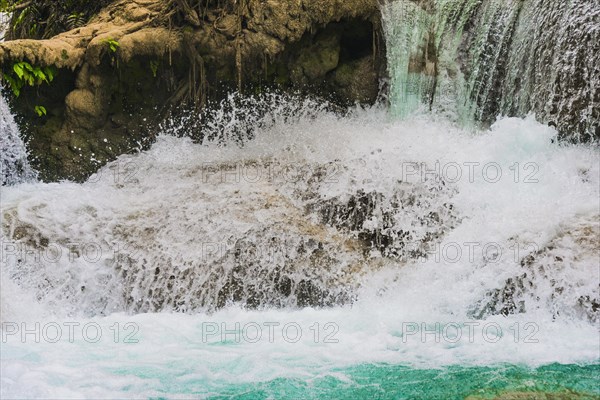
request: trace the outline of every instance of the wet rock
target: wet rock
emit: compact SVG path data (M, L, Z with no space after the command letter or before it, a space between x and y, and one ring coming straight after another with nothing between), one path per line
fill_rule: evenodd
M333 70L338 66L341 48L340 45L340 33L335 30L328 30L315 37L315 43L304 49L299 52L297 60L292 64L291 71L291 80L294 84L302 86L312 82L317 82L324 79L327 73Z
M211 100L219 100L235 89L251 94L273 89L321 95L344 104L360 101L374 102L373 85L361 85L358 78L350 79L352 68L356 77L365 73L364 81L371 82L383 73L384 52L372 52L373 37L378 29L379 14L376 1L321 2L317 5L290 0L277 1L207 2L200 16L195 8L185 7L189 3L163 0L135 1L116 0L105 8L86 25L47 40L14 40L0 44L0 63L5 71L15 62L24 60L36 66L56 66L60 73L52 85L27 90L13 102L16 113L30 121L21 128L30 139L31 160L43 180L48 181L66 178L80 181L120 154L146 148L153 142L158 124L178 108L202 108ZM30 104L42 104L53 113L44 118L37 118ZM372 67L352 61L364 57L365 52L377 55ZM86 142L75 150L69 144L76 135L75 142ZM337 68L343 67L344 71L331 79ZM353 41L357 31L362 39Z
M379 80L374 61L372 56L367 56L360 59L341 64L333 73L331 80L335 89L343 98L354 99L360 102L368 103L376 101L379 91Z
M362 244L362 248L366 256L378 255L398 260L406 260L426 258L432 246L443 238L444 234L458 224L460 218L451 202L454 189L442 181L433 179L422 183L397 182L390 193L360 190L353 194L325 199L315 199L309 203L308 210L318 215L323 223L350 234L357 238Z
M98 98L91 91L84 89L77 89L70 93L65 100L66 106L66 110L72 120L72 123L85 128L93 128L101 116L103 111L103 106L99 103Z
M224 182L218 170L230 176L242 165L235 163L214 165L216 172L206 175L201 168L180 171L178 190L165 192L163 188L144 189L148 196L143 201L107 214L86 202L68 209L77 223L47 223L34 227L23 222L29 220L52 221L54 207L37 204L7 211L1 231L25 250L42 257L24 258L12 254L4 270L10 278L54 312L69 314L83 310L91 316L119 311L134 313L172 310L182 312L212 311L232 305L251 309L321 307L352 304L367 278L383 268L401 268L405 260L427 256L427 250L457 223L458 217L451 205L453 189L437 181L425 183L397 183L387 191L368 190L355 184L350 195L325 198L333 165L308 162L291 171L284 169L290 165L272 160L253 160L247 165L265 178L255 182ZM133 179L123 186L108 169L99 179L118 195L122 190L132 200L143 187ZM126 175L125 164L114 166ZM352 172L362 164L346 166Z
M117 262L117 270L124 282L126 307L131 312L150 312L164 310L187 312L201 309L214 311L232 304L252 309L275 307L295 308L310 307L324 307L350 303L355 296L354 291L358 288L361 274L356 266L362 259L358 253L346 252L348 248L331 237L317 237L281 226L275 225L265 230L248 232L247 236L253 239L239 239L230 247L220 243L206 243L206 258L181 264L169 257L152 260L152 265L161 265L151 275L143 265L144 261L122 259Z
M518 275L507 279L502 287L487 293L486 298L477 305L473 314L480 317L499 314L504 315L517 314L540 308L551 310L554 317L571 316L588 319L593 322L600 321L600 279L598 267L598 254L600 254L600 215L579 217L562 225L556 236L541 248L521 259L520 263L521 271Z

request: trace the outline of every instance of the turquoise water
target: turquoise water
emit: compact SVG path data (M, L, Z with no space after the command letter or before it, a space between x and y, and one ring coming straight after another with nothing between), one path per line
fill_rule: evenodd
M0 399L160 399L236 398L249 399L460 399L496 398L518 400L599 398L600 365L597 314L582 314L580 296L596 299L600 272L594 239L600 216L600 155L596 148L580 145L556 145L556 131L531 119L503 118L488 130L474 133L433 114L392 121L386 108L358 109L343 117L301 104L302 116L294 120L275 119L272 125L256 123L256 138L240 148L194 144L183 138L163 134L150 150L120 158L86 183L25 183L2 188L2 234L10 237L18 226L25 236L9 248L0 269L1 316ZM397 209L394 221L398 228L409 228L418 239L434 231L414 222L432 207L449 202L459 217L456 221L442 213L438 224L446 229L438 248L462 248L462 258L436 250L426 259L388 259L372 251L367 258L346 232L313 221L302 193L329 200L367 191L391 196L403 189L423 202ZM294 243L322 242L328 256L306 262L296 244L285 252L257 251L257 258L242 258L248 266L262 265L239 278L241 287L259 287L272 294L275 283L264 272L283 266L293 275L329 285L356 285L356 302L329 307L265 307L254 310L235 303L213 311L202 304L214 305L235 263L222 252L205 251L209 245L228 250L232 243L261 242L274 237L297 239ZM527 293L515 298L527 306L523 313L507 316L474 312L492 289L502 288L507 279L524 274L522 259L537 247L545 260L568 260L547 270L549 274L536 277ZM335 181L304 185L305 180L241 179L227 180L211 171L231 171L231 166L258 162L271 169L295 164L302 170L324 171L335 162L341 172ZM417 162L430 167L480 165L473 173L463 168L462 180L447 174L449 190L430 191L426 181L402 169ZM63 246L69 243L95 244L102 254L76 254ZM135 179L115 179L115 169L136 165ZM49 240L48 252L23 245L41 236ZM500 176L483 174L488 164L505 172ZM169 304L182 301L187 312L176 312ZM497 244L498 254L479 251L489 244ZM525 165L535 165L534 182L524 182L532 173ZM362 225L377 227L376 214ZM465 245L478 244L472 254ZM304 179L312 183L312 171Z
M325 105L274 96L265 100L244 100L241 110L233 97L212 119L215 142L199 145L166 130L150 150L120 157L85 183L22 183L2 188L0 238L12 238L0 265L1 304L0 399L93 399L470 399L539 400L600 399L599 313L583 314L581 300L597 299L600 269L593 235L600 219L600 154L594 146L556 145L556 131L532 118L501 118L486 132L458 126L455 121L470 120L476 105L460 100L461 87L492 97L491 85L461 78L459 69L445 77L442 72L452 66L466 17L482 0L435 0L446 8L433 17L408 0L389 4L383 11L391 80L390 107L355 108L343 116L329 112ZM388 258L373 246L367 257L356 242L357 234L323 224L311 208L367 192L385 200L407 193L403 207L375 200L378 211L360 223L363 232L409 232L412 237L399 251L432 236L440 243L426 258ZM235 283L250 293L241 300L282 292L271 272L283 270L299 282L304 279L330 287L348 287L357 301L325 308L300 306L292 301L273 307L273 301L254 311L233 303L215 311L222 290L227 293L238 264L246 267ZM491 293L535 266L548 269L513 299L525 305L524 312L509 317L479 312ZM486 54L488 31L507 39L514 11L503 6L518 1L489 1L471 56L475 63ZM438 25L440 15L459 28L444 51L419 69L413 65L428 40L440 47L445 25ZM240 132L254 132L254 138L242 147L216 145L238 137ZM459 326L462 337L435 328L444 340L434 340L430 330L437 326ZM292 243L282 251L260 247L278 236ZM100 255L72 252L71 243L100 249ZM272 178L272 171L298 171L302 179ZM298 244L320 243L321 250L309 258ZM445 189L436 189L424 175L443 177ZM231 250L255 243L257 257ZM441 70L436 83L437 108L431 97L436 69ZM459 248L464 253L457 258L438 250ZM492 244L500 251L497 257L481 250ZM236 326L262 328L258 337ZM252 111L266 107L273 112L262 118ZM50 242L46 249L31 245L42 238ZM290 323L302 330L298 336L285 330ZM422 102L434 112L418 114ZM12 158L25 153L20 141ZM464 327L476 323L472 336ZM421 335L405 328L421 327Z
M413 369L409 367L377 364L373 365L366 364L344 369L333 370L329 375L311 380L297 379L277 379L267 382L229 386L211 398L262 399L322 399L326 398L347 399L363 398L378 399L428 399L461 400L469 396L480 396L480 398L493 398L504 392L518 392L531 393L540 392L562 394L567 398L600 399L600 364L582 366L553 364L533 369L525 366L505 365L494 367L452 367L441 369ZM178 385L170 378L163 381L164 387L173 393L203 393L202 387L191 385ZM138 375L145 378L152 372L137 370Z

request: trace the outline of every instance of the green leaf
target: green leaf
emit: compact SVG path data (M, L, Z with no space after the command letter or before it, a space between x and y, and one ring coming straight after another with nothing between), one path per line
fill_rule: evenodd
M37 66L33 66L29 63L25 61L22 61L12 64L12 71L2 73L3 79L7 81L11 89L17 98L20 94L23 86L27 85L31 86L40 85L44 83L50 84L54 79L57 73L56 67L52 66L41 67Z
M21 64L22 63L16 63L13 65L13 69L16 74L19 78L20 79L22 79L24 74L23 68Z
M47 109L46 111L45 107L41 106L37 105L39 106L35 106L34 110L38 115L40 117L47 115Z
M19 16L13 25L15 27L16 27L22 23L29 10L28 6L27 8L23 9Z
M46 75L41 69L37 68L33 71L33 75L35 76L36 80L36 82L38 85L44 82L48 83L48 81Z
M47 78L47 81L48 83L53 81L55 76L55 71L54 67L44 67L43 71Z
M5 73L6 74L3 74L4 79L8 82L11 89L13 93L16 97L19 97L20 93L20 86L16 80L9 75Z
M15 96L18 97L20 96L21 91L20 87L19 87L15 84L16 85L12 85L11 88Z
M120 46L119 42L112 39L113 38L109 38L104 41L108 44L108 45L111 52L115 53L118 49Z

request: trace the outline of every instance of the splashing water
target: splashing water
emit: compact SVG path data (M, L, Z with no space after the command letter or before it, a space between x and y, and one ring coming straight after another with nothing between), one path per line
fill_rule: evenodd
M481 399L504 395L508 398L598 399L600 284L600 155L594 146L558 144L556 130L536 122L530 111L579 137L595 134L598 80L596 43L599 10L586 1L437 0L390 2L382 6L391 80L390 110L378 106L336 114L317 101L272 94L256 98L231 95L215 110L166 124L156 144L149 151L119 157L82 184L34 182L18 132L3 100L1 136L3 179L1 210L0 320L2 337L0 398L161 398L168 397ZM472 121L493 122L498 113L525 118L500 118L486 131L474 130ZM561 81L581 78L577 93L562 94Z
M391 396L403 392L405 398L454 398L507 391L572 391L600 395L593 378L598 372L598 202L600 182L600 156L594 147L556 144L556 131L532 119L501 118L489 131L472 134L435 115L416 116L399 122L389 120L387 110L378 107L352 110L346 115L334 114L318 103L268 95L264 99L229 100L215 113L214 126L201 144L165 132L148 152L120 157L84 183L25 184L2 188L2 320L3 324L2 397L172 397L246 394L249 398L343 396ZM23 321L30 330L40 323L40 344L20 335ZM440 388L437 394L419 384L424 378ZM56 327L61 327L62 336L54 342Z
M597 141L600 137L600 118L598 103L600 87L600 8L596 2L585 0L562 1L554 0L515 1L511 0L438 0L424 1L399 0L386 2L381 9L389 54L392 112L399 117L408 117L422 104L467 126L477 121L489 126L500 115L523 117L534 111L538 120L553 124L566 136L575 141Z
M37 175L30 166L27 157L27 150L19 134L19 130L16 124L8 106L4 99L0 95L0 166L1 186L10 185L35 180Z

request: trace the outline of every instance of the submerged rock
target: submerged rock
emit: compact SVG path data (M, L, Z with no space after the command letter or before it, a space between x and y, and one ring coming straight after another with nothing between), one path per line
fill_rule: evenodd
M309 307L322 307L346 304L352 301L354 290L358 287L365 260L352 248L351 239L328 234L319 227L306 225L293 228L288 220L284 225L276 224L259 232L249 231L246 238L237 239L230 248L226 243L202 242L205 252L201 259L181 263L166 255L142 261L149 264L147 268L141 268L140 260L122 260L115 266L124 283L126 307L129 312L147 312L165 310L189 312L200 310L213 310L236 304L249 309L276 307L296 308ZM308 232L298 232L295 228L322 231L318 236Z
M366 255L377 255L403 261L426 258L433 244L438 243L445 234L459 223L459 218L451 202L454 189L443 182L430 180L420 184L405 182L398 182L389 195L375 191L367 192L360 190L356 193L323 200L316 200L308 206L309 210L319 215L323 223L353 235L361 242Z

